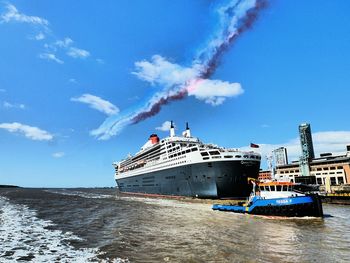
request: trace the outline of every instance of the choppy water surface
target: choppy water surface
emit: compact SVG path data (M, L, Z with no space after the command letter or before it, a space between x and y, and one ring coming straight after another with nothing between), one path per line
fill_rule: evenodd
M324 211L327 216L323 219L308 218L304 219L272 219L226 212L212 211L210 205L172 200L143 198L139 197L119 197L114 189L0 189L0 262L16 262L16 260L38 262L249 262L350 262L350 206L324 205Z

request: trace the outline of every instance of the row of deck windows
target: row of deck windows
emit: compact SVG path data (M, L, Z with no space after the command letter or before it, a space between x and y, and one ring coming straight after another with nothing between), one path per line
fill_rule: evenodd
M210 155L214 155L213 159L214 157L215 159L215 155L220 155L220 152L216 151L210 151L209 153L207 152L201 152L202 157L206 157ZM262 159L261 158L260 156L250 155L252 156L246 155L244 155L243 158ZM227 158L231 158L234 156L228 155L223 157ZM240 155L235 155L235 158L242 158L242 156ZM204 158L207 159L209 158Z
M273 185L269 186L261 186L259 187L261 191L287 191L292 190L292 186L284 185Z
M169 154L169 158L172 158L178 156L183 155L190 152L198 151L198 148L190 148L192 149L188 149L185 151L180 152L170 155Z

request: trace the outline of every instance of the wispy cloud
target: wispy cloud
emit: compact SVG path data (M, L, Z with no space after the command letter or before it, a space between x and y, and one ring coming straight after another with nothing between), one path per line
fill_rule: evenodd
M17 122L12 122L14 123L2 123L0 124L0 128L12 133L19 133L32 140L43 141L48 141L52 140L54 136L48 132L37 127L30 126L22 124Z
M5 9L6 7L7 11L1 15L0 20L2 23L17 22L26 23L35 25L48 26L49 22L45 19L37 16L29 16L19 12L15 6L11 4L6 4Z
M169 87L179 86L185 89L190 96L195 96L196 98L214 106L222 104L226 98L233 97L243 94L243 89L239 83L230 83L226 81L205 79L200 77L203 69L201 65L195 64L191 67L183 67L177 64L172 63L168 61L163 57L159 55L154 55L150 61L143 60L135 63L136 70L131 73L135 75L140 79L148 82L152 85L156 85L171 88Z
M2 93L6 92L6 89L0 89L0 92L4 92Z
M90 52L86 50L82 49L72 46L74 42L71 38L67 37L64 38L60 40L58 40L51 44L45 44L44 46L46 49L47 50L51 52L57 52L58 49L64 50L68 56L72 57L73 58L86 58L90 56Z
M57 158L61 158L65 156L65 153L63 152L56 152L52 154L52 157Z
M61 40L58 40L53 44L61 48L66 48L70 46L73 42L73 40L71 38L67 37L65 37L65 38Z
M72 47L68 49L67 55L68 55L74 58L85 58L90 56L90 52L89 52L85 50L73 47Z
M97 110L104 113L109 116L117 114L120 110L114 105L112 103L97 96L89 94L83 94L82 96L75 98L71 98L71 101L84 103L89 105L89 107Z
M37 34L37 36L36 34L34 38L39 41L45 39L45 35L41 32Z
M331 152L335 154L344 154L346 151L346 145L350 145L350 131L326 131L322 132L316 132L312 134L313 142L315 153L317 156L321 153ZM288 154L288 160L298 160L299 156L301 156L301 148L300 141L298 137L295 138L291 139L284 143L278 144L258 143L260 147L259 150L263 156L270 155L274 149L281 147L286 147ZM249 149L248 147L244 147L241 149Z
M54 35L54 34L50 29L48 20L37 16L30 16L19 12L17 8L11 4L5 4L6 11L0 15L0 23L4 23L17 22L30 24L37 33L34 37L30 37L29 39L34 40L46 40L46 43L44 43L45 52L39 55L39 58L50 60L54 61L60 64L64 64L62 60L57 58L57 51L62 50L69 56L75 58L86 58L90 56L90 52L72 45L74 41L71 38L67 37L60 39ZM101 64L102 60L100 59L96 61ZM37 30L40 29L40 32Z
M135 62L135 71L131 73L135 75L140 79L144 81L148 82L152 85L156 85L170 87L174 85L182 85L188 81L198 76L198 71L196 67L190 68L183 67L177 64L172 63L168 61L163 57L159 55L154 55L150 61L144 60Z
M39 54L39 58L47 60L50 60L55 62L59 64L64 64L64 61L60 60L62 59L57 58L55 54L51 53L41 53L43 54Z
M230 83L225 81L217 80L204 79L200 79L194 81L187 86L188 95L193 96L200 100L204 100L205 102L214 106L220 105L224 102L226 98L230 97L234 97L243 94L243 89L239 83Z
M3 102L3 107L8 109L12 108L21 109L25 109L25 105L23 104L16 104L10 103L6 101Z
M97 58L96 61L97 62L100 64L105 64L105 61L103 59Z
M166 121L160 126L155 128L156 130L163 131L169 131L171 126L171 122L170 121Z
M78 83L76 79L74 78L70 78L68 81L71 83L76 84Z

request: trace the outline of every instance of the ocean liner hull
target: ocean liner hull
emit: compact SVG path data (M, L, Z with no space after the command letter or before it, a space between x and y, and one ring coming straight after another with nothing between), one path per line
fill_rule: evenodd
M204 198L244 197L248 196L251 190L251 185L248 184L247 177L257 178L259 170L260 162L244 161L236 160L227 161L205 162L180 166L172 168L134 176L125 178L116 179L117 184L121 192L126 192L152 194L167 195L184 196Z

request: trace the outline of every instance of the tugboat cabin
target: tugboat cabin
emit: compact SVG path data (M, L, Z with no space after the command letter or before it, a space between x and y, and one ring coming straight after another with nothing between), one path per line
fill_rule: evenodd
M294 188L295 184L290 182L266 182L262 183L258 183L258 185L256 188L256 196L259 196L266 199L277 198L289 197L296 196L304 196L303 194L294 190Z

